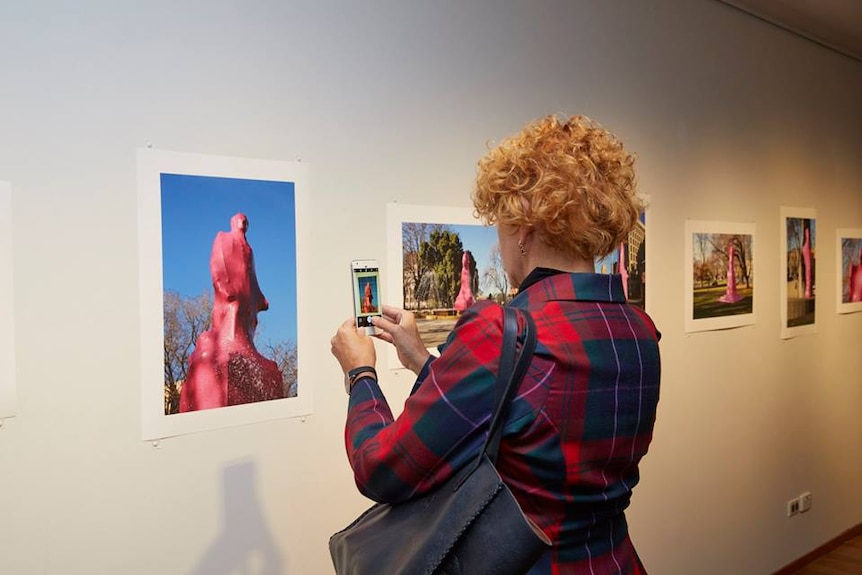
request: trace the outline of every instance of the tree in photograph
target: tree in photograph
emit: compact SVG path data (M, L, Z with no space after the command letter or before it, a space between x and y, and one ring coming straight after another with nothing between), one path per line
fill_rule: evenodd
M428 242L423 243L420 249L420 258L434 273L434 291L433 295L438 307L452 307L460 287L461 260L463 252L463 246L458 234L447 230L433 230L430 235ZM475 269L475 259L472 267Z
M187 376L188 362L198 337L211 327L212 298L208 293L192 298L184 298L174 291L164 291L164 366L165 414L177 413L179 409L179 400L181 387Z
M494 244L490 250L489 259L489 266L483 274L483 278L495 293L501 294L504 302L509 290L508 279L502 264L502 257L500 251L499 244Z
M421 302L428 297L422 294L421 285L433 268L428 266L428 260L422 257L422 245L427 244L432 231L442 231L446 229L445 225L413 222L402 222L403 272L404 305L406 309L419 309Z
M274 342L276 343L269 342L264 345L265 356L274 361L283 375L285 397L297 397L298 391L297 347L295 343L288 341Z
M479 285L479 276L478 265L472 253L473 252L469 252L469 264L471 283L470 287L472 292L476 298L482 295ZM456 292L456 298L458 293Z
M709 286L714 277L711 272L711 266L708 265L707 260L711 256L710 249L709 234L701 233L694 233L694 245L696 249L695 258L700 257L700 261L693 262L694 266L695 279L700 283L700 287L704 287L704 283Z

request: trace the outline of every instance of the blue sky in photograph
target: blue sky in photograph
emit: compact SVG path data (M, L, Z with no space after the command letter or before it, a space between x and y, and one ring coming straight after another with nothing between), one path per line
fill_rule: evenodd
M483 278L484 273L490 266L490 256L491 250L498 242L496 227L491 226L464 224L447 224L448 228L453 232L458 234L465 250L469 250L476 261L479 274L480 289L483 295L487 295L489 288Z
M213 241L219 231L229 232L231 216L239 212L245 214L249 223L247 238L253 250L257 278L262 291L269 302L270 309L259 314L255 342L258 347L267 342L297 341L295 197L293 183L190 175L161 174L163 287L186 297L197 297L204 293L213 294L212 280L209 267Z
M615 249L612 253L604 257L605 258L596 259L594 268L597 273L603 273L607 274L611 273L614 268L613 267L619 260L619 249Z

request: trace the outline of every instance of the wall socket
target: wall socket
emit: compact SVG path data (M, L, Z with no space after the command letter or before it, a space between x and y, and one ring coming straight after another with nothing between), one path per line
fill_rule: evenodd
M799 513L799 497L791 499L787 503L787 517L792 517Z
M786 509L787 517L792 517L800 513L808 512L812 506L812 494L809 490L794 498L787 501Z

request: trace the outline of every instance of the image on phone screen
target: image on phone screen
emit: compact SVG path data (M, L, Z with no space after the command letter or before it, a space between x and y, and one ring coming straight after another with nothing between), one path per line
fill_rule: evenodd
M373 333L374 328L370 320L374 316L379 316L383 313L381 308L379 268L375 260L356 260L351 263L353 280L354 315L359 328L365 328L367 333Z

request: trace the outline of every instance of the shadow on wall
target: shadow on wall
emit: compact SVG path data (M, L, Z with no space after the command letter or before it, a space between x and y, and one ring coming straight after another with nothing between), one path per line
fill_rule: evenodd
M222 533L215 539L198 564L189 572L193 575L224 575L238 573L252 573L262 575L280 575L285 572L283 562L267 526L256 491L255 468L250 460L229 465L225 468L223 477L224 491L224 509Z

